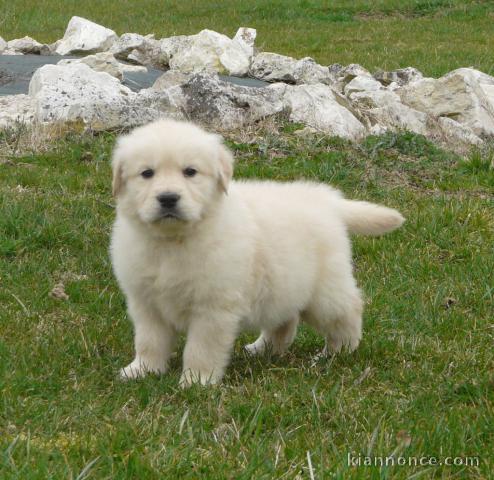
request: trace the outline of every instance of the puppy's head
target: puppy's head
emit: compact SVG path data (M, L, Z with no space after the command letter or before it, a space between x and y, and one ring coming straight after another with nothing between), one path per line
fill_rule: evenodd
M163 228L197 222L213 211L215 206L226 192L233 173L233 157L223 144L220 137L206 132L193 124L169 120L160 120L144 126L137 128L129 134L119 138L113 156L113 193L117 200L119 211L144 223Z

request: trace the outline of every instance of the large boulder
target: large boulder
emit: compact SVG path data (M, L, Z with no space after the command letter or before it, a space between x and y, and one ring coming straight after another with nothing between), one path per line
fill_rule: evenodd
M8 50L13 51L24 54L37 54L44 53L48 51L48 46L42 44L38 42L34 39L28 36L19 39L15 39L8 42L6 47Z
M57 65L67 65L80 63L84 63L96 71L105 72L115 77L120 80L122 80L125 72L147 72L146 67L129 65L117 61L113 54L109 52L101 52L96 54L83 57L79 59L69 59L61 60Z
M0 54L4 53L3 52L7 47L7 43L0 35Z
M438 79L426 78L409 84L401 88L398 92L403 102L413 108L430 114L436 117L448 117L463 125L471 128L476 135L494 135L494 105L480 82L486 85L490 77L473 69L458 69Z
M187 118L214 125L222 129L235 129L283 111L285 107L282 97L283 92L278 89L264 88L255 88L236 85L220 80L217 75L207 73L193 74L188 81L181 85L179 90L175 86L167 91L172 95L174 104L179 105Z
M163 39L161 43L162 52L170 55L169 64L170 68L186 73L196 73L206 71L213 71L218 73L244 77L248 72L252 54L248 48L245 41L233 40L222 34L209 30L203 30L199 33L188 37L172 37L172 39Z
M114 31L83 18L75 16L70 20L63 38L56 49L56 53L61 55L78 54L84 53L89 54L109 50L118 38Z
M25 124L30 124L33 122L35 114L35 102L29 95L9 95L7 96L0 96L0 129L13 128Z
M315 84L311 85L291 86L290 85L284 86L284 93L283 98L290 112L290 121L302 123L315 130L326 133L333 136L337 136L352 140L357 140L362 138L366 132L364 125L360 122L352 112L347 100L329 87L323 84Z
M38 122L58 122L63 123L80 122L95 130L102 130L125 126L139 125L157 118L167 111L168 105L164 96L153 96L136 94L122 84L114 77L104 72L97 72L84 63L64 65L46 65L37 70L31 80L29 88L29 94L35 101L35 117Z
M328 68L317 64L312 58L308 57L298 60L291 57L268 52L264 52L254 56L249 71L251 77L270 82L284 82L294 84L307 84L322 83L329 84L333 81Z

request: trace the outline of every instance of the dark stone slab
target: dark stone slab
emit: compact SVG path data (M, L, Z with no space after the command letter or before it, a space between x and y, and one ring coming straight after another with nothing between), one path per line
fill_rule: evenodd
M28 94L29 83L34 72L42 66L48 64L56 64L63 59L73 59L81 57L55 55L51 56L29 55L0 55L0 96L19 94ZM133 91L138 91L152 86L156 80L164 71L155 68L147 67L147 72L129 72L125 73L122 83ZM268 83L254 79L224 76L220 76L221 79L238 85L250 87L265 87Z

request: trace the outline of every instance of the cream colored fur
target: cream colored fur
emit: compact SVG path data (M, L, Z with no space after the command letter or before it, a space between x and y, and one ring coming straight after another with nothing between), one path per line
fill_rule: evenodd
M151 372L164 373L179 333L184 332L187 338L183 356L182 386L220 382L229 361L235 339L242 327L261 329L260 339L245 348L252 353L262 352L268 345L276 353L283 353L293 341L299 321L305 321L325 337L328 351L337 352L343 348L356 349L362 336L362 299L352 273L351 247L347 232L376 235L390 231L400 226L404 219L397 211L365 202L344 200L340 193L327 185L305 182L282 183L250 181L231 181L234 159L218 137L189 123L161 120L139 128L118 140L113 159L113 187L117 202L117 213L112 236L111 253L115 274L125 295L135 331L135 360L121 371L123 377L132 378ZM180 195L176 211L178 217L166 218L157 196L169 192ZM186 168L194 168L198 173L192 177L184 174ZM143 179L142 172L151 169L155 175Z

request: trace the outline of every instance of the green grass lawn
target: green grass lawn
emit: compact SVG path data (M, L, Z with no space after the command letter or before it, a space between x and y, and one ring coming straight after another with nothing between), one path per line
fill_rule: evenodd
M321 337L303 327L287 356L250 358L241 349L256 334L243 334L221 387L178 389L181 346L168 375L131 382L117 381L118 370L133 358L132 328L126 317L124 299L113 278L108 253L109 234L114 213L109 162L115 134L69 135L33 152L14 131L0 135L0 479L257 479L492 479L494 474L494 306L494 147L474 151L464 159L433 146L422 137L406 133L371 137L359 145L325 137L302 138L293 133L296 126L283 124L279 131L268 128L238 133L227 140L237 159L236 177L287 180L305 178L331 183L351 197L381 202L398 209L408 218L403 228L380 239L354 237L355 272L366 298L364 338L357 352L319 361L313 357L324 346ZM118 30L167 35L197 32L206 27L232 35L238 25L257 27L259 48L300 57L311 55L322 63L360 63L371 69L413 65L430 75L439 75L457 67L473 65L493 75L493 3L488 1L407 0L347 1L166 2L18 0L0 3L0 35L8 39L28 34L46 43L61 37L71 15L81 15ZM412 466L358 467L347 464L349 456L402 456ZM445 463L448 457L461 457L472 466L412 465L423 456ZM68 300L52 298L49 294L57 283L64 283Z
M489 74L494 74L494 59L492 53L494 6L492 0L299 0L261 0L251 1L237 0L219 1L191 0L182 2L158 0L122 0L118 1L84 0L0 0L0 36L9 39L29 35L43 42L51 42L61 38L72 14L82 16L113 29L119 34L127 32L155 33L158 38L181 34L193 34L207 27L232 36L239 26L249 26L258 29L257 47L264 51L272 51L297 57L312 56L321 64L342 63L358 63L372 70L414 66L431 76L439 76L458 67L474 66Z

